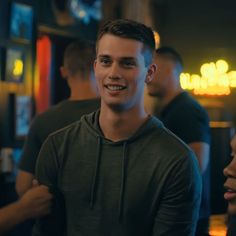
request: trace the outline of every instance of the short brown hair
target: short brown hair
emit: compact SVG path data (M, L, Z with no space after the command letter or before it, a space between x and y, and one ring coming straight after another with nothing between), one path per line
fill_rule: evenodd
M104 24L99 30L97 39L96 44L98 47L98 43L104 34L111 34L122 38L133 39L142 42L144 45L145 57L145 61L146 65L147 65L151 64L153 55L155 48L155 44L154 35L152 29L141 23L132 20L124 19L116 19L118 20L109 21ZM147 51L148 53L145 52Z
M75 75L77 72L81 72L83 74L87 74L91 71L95 57L95 46L92 42L81 39L73 42L68 45L65 50L64 55L64 65L68 70L71 75Z

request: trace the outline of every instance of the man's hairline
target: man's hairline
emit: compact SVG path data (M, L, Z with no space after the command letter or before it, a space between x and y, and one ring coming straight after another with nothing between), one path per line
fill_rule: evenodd
M98 37L100 38L96 40L96 56L95 60L97 60L98 52L98 45L100 41L103 37L103 36L108 35L109 35L120 38L124 39L128 39L136 41L142 43L142 47L141 52L144 57L144 61L146 61L145 58L145 52L148 51L149 51L149 52L152 56L153 59L155 51L150 48L149 46L144 44L145 43L137 39L126 37L121 35L117 35L110 32L105 32L105 33L100 36L102 37ZM147 66L145 62L145 64L147 67L151 65L152 64L152 60Z
M181 68L181 71L183 71L183 66L178 60L174 60L171 56L171 54L165 53L167 54L156 53L155 51L154 59L155 61L155 58L159 57L160 58L163 60L170 62L177 68Z

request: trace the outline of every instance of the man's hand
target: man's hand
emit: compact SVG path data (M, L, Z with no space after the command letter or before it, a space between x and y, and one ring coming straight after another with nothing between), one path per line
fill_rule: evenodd
M49 191L48 187L44 185L39 185L37 181L33 179L33 187L25 193L19 201L18 203L20 208L21 208L24 213L26 218L35 218L49 214L50 212L51 205L52 195Z

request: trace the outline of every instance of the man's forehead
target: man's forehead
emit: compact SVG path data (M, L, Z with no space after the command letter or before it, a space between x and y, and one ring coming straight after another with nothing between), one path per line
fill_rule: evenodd
M127 51L127 47L128 45L128 49L138 48L142 50L143 48L143 43L137 40L128 38L120 37L115 35L109 34L104 34L100 39L97 44L97 49L104 48L104 47L109 48L107 47L112 47L113 50L114 45L118 45L120 50L121 49L124 47Z
M116 56L120 59L125 60L136 60L137 58L137 56L127 55L123 55L125 54ZM97 57L102 58L111 58L115 56L112 54L106 53L104 54L102 53L97 55L99 56Z

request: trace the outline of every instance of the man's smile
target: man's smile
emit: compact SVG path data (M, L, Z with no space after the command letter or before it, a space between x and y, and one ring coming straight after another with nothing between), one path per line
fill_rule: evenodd
M127 88L126 86L118 85L110 85L109 84L105 85L106 88L111 91L119 91L123 90Z

